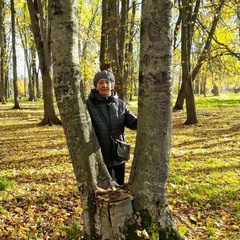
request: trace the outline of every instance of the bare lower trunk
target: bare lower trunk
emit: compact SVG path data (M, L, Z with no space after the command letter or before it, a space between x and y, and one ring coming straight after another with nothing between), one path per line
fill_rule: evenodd
M54 125L52 124L58 125L62 125L62 123L60 119L57 116L55 112L55 110L53 102L53 91L52 80L50 76L49 71L46 71L44 75L42 76L43 82L43 92L44 110L44 116L39 125Z
M196 124L198 122L196 114L196 109L195 105L194 94L192 85L192 81L190 80L185 83L186 101L187 119L185 122L185 124L189 125L190 124Z
M179 91L175 105L173 109L175 111L183 110L183 107L185 98L184 93L183 86L181 85L180 91Z

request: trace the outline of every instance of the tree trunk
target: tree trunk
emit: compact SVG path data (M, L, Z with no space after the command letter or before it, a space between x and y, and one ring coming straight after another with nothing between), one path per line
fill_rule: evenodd
M35 93L35 76L36 78L35 72L35 68L34 68L36 60L35 60L36 58L35 49L34 47L30 47L31 63L29 62L28 70L29 74L28 73L29 79L29 96L28 101L34 101L36 100Z
M129 40L127 44L126 45L127 50L126 53L126 61L125 65L124 70L127 71L127 74L124 74L124 79L126 79L126 84L129 88L130 85L130 89L129 100L131 100L133 99L134 91L134 86L136 83L136 81L134 81L133 72L134 74L134 63L133 52L133 48L134 28L136 12L136 2L137 1L133 0L131 8L132 8L132 12L130 21L130 25L128 33L129 33Z
M192 80L190 77L191 65L190 61L191 57L191 46L193 34L193 28L192 24L190 20L194 17L195 20L197 10L195 10L195 15L192 14L192 7L188 0L182 0L181 17L182 26L181 31L181 51L182 73L182 83L180 91L178 95L176 103L174 107L174 111L183 109L184 98L185 100L186 98L187 119L185 123L188 124L193 124L197 123L196 111L195 108L194 93L192 84ZM198 3L199 5L199 0Z
M177 99L175 103L175 105L173 109L173 111L183 110L184 100L185 100L184 89L183 85L182 83L178 94Z
M171 140L171 122L172 90L172 60L173 48L172 43L173 39L171 26L172 24L172 1L168 0L152 0L148 1L143 1L142 9L141 32L141 39L139 89L138 130L135 152L131 174L129 187L134 196L134 209L141 214L141 226L151 234L150 239L182 239L174 227L168 209L166 208L167 192L167 184L169 160L169 155ZM152 233L149 229L154 229Z
M194 93L192 83L192 82L190 79L183 84L185 84L184 87L186 95L186 106L187 118L185 122L185 124L189 125L190 124L196 124L198 122L196 112L195 102L194 97Z
M181 22L181 44L182 70L182 82L175 105L173 109L175 111L181 110L183 109L184 101L187 96L184 86L186 85L185 81L191 81L191 79L189 79L191 68L191 51L192 39L195 25L199 10L200 2L200 0L195 1L194 11L193 8L193 2L188 0L183 0L181 6L179 7L180 11L180 18L177 23ZM179 30L177 29L176 28L175 33ZM191 100L193 99L191 96ZM188 98L188 102L190 101ZM190 114L194 114L194 111L193 113Z
M118 48L119 48L118 44L119 38L118 34L119 28L118 22L119 22L118 6L119 0L111 0L110 3L110 10L111 8L109 19L109 36L108 34L109 39L110 57L111 67L116 79L115 86L116 91L117 91L120 98L122 98L123 97L122 92L122 75L119 62L119 58L118 54L119 54Z
M4 51L3 32L4 32L3 29L4 28L3 21L3 10L4 2L0 2L0 101L2 104L6 104L6 100L4 92L5 92L4 79Z
M13 109L20 109L20 107L18 97L18 91L17 74L17 66L16 49L15 31L15 13L14 0L11 0L11 15L12 31L11 29L12 35L12 48L13 54L12 52L13 58L13 80L14 98L14 104Z
M40 98L42 95L40 88L39 73L39 69L37 70L36 66L36 62L34 62L33 68L34 76L35 74L36 89L36 94L37 98Z
M214 96L219 96L219 87L217 86L218 85L214 83L212 91Z
M119 39L119 48L118 46L119 51L118 52L119 68L121 76L120 78L121 82L120 83L121 87L120 98L124 100L125 101L127 101L127 84L128 72L126 71L125 70L127 58L126 60L126 44L127 24L127 13L128 7L127 2L126 0L122 0L121 3L121 18L120 22Z
M110 56L109 52L108 35L108 22L109 16L108 18L109 10L109 0L102 0L102 19L101 36L100 55L100 67L101 71L104 70L109 70L110 66Z
M193 35L192 34L193 30L191 29L193 28L189 22L190 17L187 16L191 15L191 7L188 0L182 0L181 16L182 20L182 26L181 51L182 73L182 80L183 92L186 99L186 103L187 117L186 124L193 124L197 123L196 111L195 108L194 93L192 83L192 79L188 76L190 76L191 66L190 68L191 62L190 64L191 54L191 44Z
M60 125L61 121L56 115L54 107L53 98L53 86L51 77L50 72L50 62L51 64L50 55L50 51L49 47L50 45L50 41L49 36L46 31L46 27L43 23L43 11L41 3L39 0L36 1L37 4L33 4L32 0L27 0L29 12L31 20L31 29L33 33L36 46L38 54L40 69L42 77L43 87L44 112L44 117L39 124L40 125L50 124L49 125L55 124ZM39 18L40 15L40 20Z
M9 74L9 69L7 53L7 38L6 29L4 26L3 31L3 47L2 51L3 57L1 60L3 61L4 71L4 77L3 75L4 82L4 86L5 92L4 94L6 99L6 101L9 96L10 96L9 81L8 82ZM5 18L5 13L4 16Z

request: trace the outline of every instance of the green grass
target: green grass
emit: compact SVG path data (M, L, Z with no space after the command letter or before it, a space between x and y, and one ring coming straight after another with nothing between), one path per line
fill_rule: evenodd
M232 93L234 94L221 94L218 96L208 96L206 97L200 96L195 97L195 102L197 107L205 108L209 108L209 109L213 108L224 107L235 107L240 105L240 93L236 94Z
M8 189L13 187L14 184L13 180L9 180L8 178L4 177L0 177L0 191L4 191Z

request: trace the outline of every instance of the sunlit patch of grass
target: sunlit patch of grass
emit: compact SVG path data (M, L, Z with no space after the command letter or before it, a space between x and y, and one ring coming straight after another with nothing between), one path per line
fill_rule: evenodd
M231 106L238 106L240 103L240 94L220 94L220 96L218 96L196 97L195 100L197 107L201 107L211 109L211 108L215 108Z
M3 191L13 187L14 183L13 180L11 180L5 177L0 177L0 191Z
M185 236L185 234L186 234L188 230L186 226L182 225L181 224L178 228L178 232L182 235L180 236Z
M68 240L80 239L80 238L82 234L82 228L80 227L80 223L75 222L73 223L69 226L62 226L59 231L61 236Z
M171 176L169 180L169 182L173 184L174 185L179 185L177 184L182 185L188 184L186 183L188 182L187 175L185 176L181 176L183 175L178 172L173 172L175 173L171 173L170 176Z
M193 203L195 201L199 202L201 200L206 196L203 195L206 195L206 188L205 184L198 183L194 183L196 184L186 185L184 192L183 190L183 195L185 196L187 201L191 203Z

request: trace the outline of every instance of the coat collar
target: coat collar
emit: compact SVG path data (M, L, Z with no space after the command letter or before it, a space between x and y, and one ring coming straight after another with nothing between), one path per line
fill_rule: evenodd
M117 102L118 100L118 96L117 92L113 90L111 91L111 95L108 97L104 97L101 95L99 93L96 89L92 89L89 95L89 99L97 102Z

